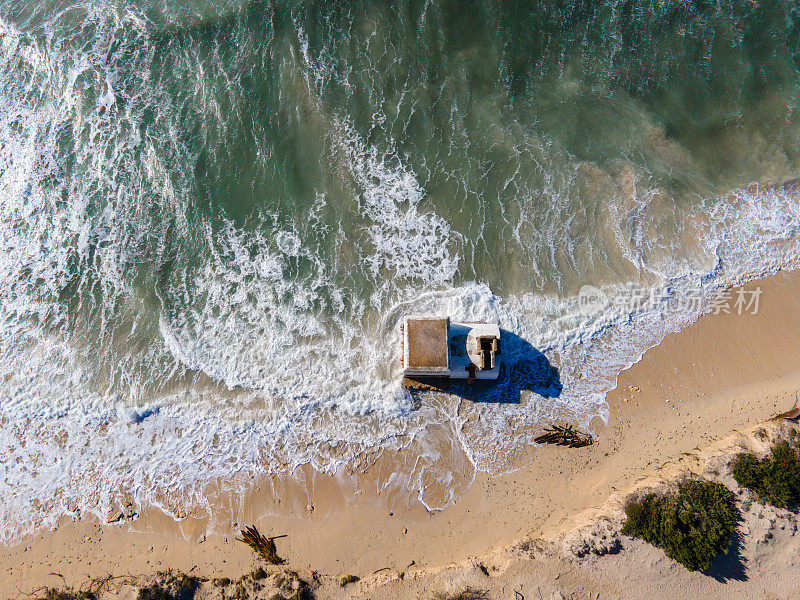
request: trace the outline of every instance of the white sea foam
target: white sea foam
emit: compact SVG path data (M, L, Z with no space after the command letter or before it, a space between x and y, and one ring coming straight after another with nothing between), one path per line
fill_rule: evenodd
M667 298L655 305L583 315L577 299L533 292L500 296L484 283L458 280L463 235L427 202L424 182L398 151L368 142L346 115L329 118L326 144L351 196L337 199L357 207L354 222L323 221L330 197L318 190L308 216L315 234L332 234L353 245L352 273L339 273L300 224L263 211L253 226L222 214L214 224L192 205L190 171L199 156L171 125L186 106L174 102L147 70L153 55L142 15L95 8L85 18L98 30L89 47L76 49L57 36L31 36L0 20L0 78L8 83L0 97L0 487L0 539L7 540L54 523L61 515L92 512L102 517L110 503L127 494L140 503L155 502L172 514L183 504L204 504L204 485L214 478L289 471L304 463L329 472L366 452L390 446L401 450L407 465L381 482L383 489L403 487L432 510L454 503L480 470L499 475L531 461L535 425L565 419L589 428L609 418L605 396L620 373L665 336L697 319L718 289L791 264L797 259L800 204L794 186L744 189L705 202L687 221L697 223L697 254L680 254L682 238L654 235L653 192L613 211L611 236L645 281L657 281ZM430 396L417 406L398 384L399 321L408 313L450 315L453 319L497 321L505 331L503 379L483 402L464 402L456 395ZM536 197L530 189L514 232L520 245L545 246L570 233L566 225L536 232ZM200 130L210 138L231 124L198 75L196 111ZM312 95L335 77L330 57L314 57L300 30L301 72ZM540 191L568 210L568 186L548 181ZM673 299L697 289L705 300L688 312ZM145 110L153 105L165 116L146 126ZM157 262L161 271L143 276L140 264ZM602 286L608 295L631 287L623 282ZM561 175L568 184L578 167L570 164ZM187 52L180 66L190 72L195 65ZM131 60L135 74L119 72Z
M384 400L361 409L373 413L372 422L357 424L351 413L339 416L322 429L314 422L320 396L272 405L266 410L246 412L246 421L239 407L221 406L212 394L163 397L154 404L131 409L106 396L84 392L86 367L68 344L30 332L28 348L12 360L5 354L2 449L4 457L3 492L4 540L53 522L61 514L88 510L103 515L107 504L129 489L139 503L155 501L157 491L182 493L182 503L203 503L201 490L207 480L237 472L284 471L308 461L327 471L363 450L411 434L406 451L418 460L385 485L407 485L430 509L441 508L458 498L479 469L498 474L523 465L531 457L522 452L531 445L531 425L568 417L584 426L609 416L604 394L613 387L616 376L668 333L689 323L699 315L674 312L663 306L652 312L585 317L577 310L577 298L557 299L531 295L502 300L483 285L470 285L441 292L430 292L396 310L397 316L408 310L449 314L458 319L498 320L503 327L530 341L552 359L558 354L562 392L557 398L530 394L522 404L471 404L459 412L457 399L443 398L408 418L385 411L387 381L369 391ZM350 451L329 462L322 460L324 445L335 440L352 443ZM435 441L419 432L435 423L445 423L452 436ZM740 280L739 272L707 278L708 293L724 282ZM506 368L511 372L516 358L528 351L511 345L506 347ZM283 453L267 442L280 437ZM211 353L204 349L196 354L206 361ZM267 265L264 273L275 277L275 267ZM774 261L771 257L762 257L761 264ZM192 359L178 357L194 368ZM175 511L175 505L164 505L165 510ZM246 404L241 396L236 405Z
M341 120L336 123L338 136L349 165L362 190L360 210L369 215L373 223L368 229L374 251L369 260L373 275L377 277L387 270L395 279L416 279L430 285L440 285L451 280L457 272L459 256L451 254L448 247L452 233L446 220L431 213L421 214L417 206L425 194L414 174L405 167L395 152L381 153L376 147L367 147L349 123Z

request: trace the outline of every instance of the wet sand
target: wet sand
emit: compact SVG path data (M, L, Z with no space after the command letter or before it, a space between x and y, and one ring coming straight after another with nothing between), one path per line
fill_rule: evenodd
M439 513L428 513L421 505L397 494L379 494L376 483L391 466L391 457L372 465L364 474L319 475L309 468L289 477L254 482L241 511L228 508L242 503L221 481L212 495L226 524L208 532L208 519L200 512L177 523L156 509L145 510L135 520L103 525L92 519L62 522L57 529L27 538L14 546L0 548L0 598L14 597L45 585L59 585L63 579L73 585L104 574L149 574L169 567L210 577L239 577L257 564L250 550L233 539L238 526L255 524L264 532L289 535L277 545L291 568L313 570L332 576L350 573L364 577L384 567L395 573L414 562L413 569L431 569L484 554L527 537L548 538L570 528L579 513L686 453L721 439L736 430L751 426L793 406L800 381L800 271L782 273L748 284L747 289L761 288L758 314L709 314L683 331L671 335L619 378L617 389L608 395L611 413L608 425L599 430L597 443L586 449L539 448L528 468L495 479L481 474L457 504Z

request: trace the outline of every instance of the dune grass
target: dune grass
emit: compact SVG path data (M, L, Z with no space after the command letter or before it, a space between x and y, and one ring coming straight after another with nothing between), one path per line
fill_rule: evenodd
M471 587L467 587L462 591L450 594L440 593L435 596L435 600L489 600L488 591L476 589Z
M170 571L165 571L157 574L157 580L149 585L139 589L137 596L137 600L192 600L201 583L202 579L182 573Z
M114 576L109 575L101 577L95 578L89 580L77 588L65 584L61 587L43 587L33 592L30 597L36 600L96 600L103 593L111 589L112 585L125 583L132 584L136 582L136 578L131 576ZM52 573L56 575L63 578L60 574Z
M345 587L352 583L358 582L361 579L353 574L344 576L340 580L340 587Z
M35 595L36 600L96 600L97 597L94 593L83 590L76 590L72 588L60 588L49 587L41 590Z

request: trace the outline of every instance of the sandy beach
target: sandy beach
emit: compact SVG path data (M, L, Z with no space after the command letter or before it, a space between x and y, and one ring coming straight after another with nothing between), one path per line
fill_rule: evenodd
M312 600L316 599L527 600L669 597L686 598L800 598L781 569L800 556L797 513L770 509L754 499L800 508L800 466L786 450L777 467L746 458L746 489L731 479L731 459L739 447L766 454L769 442L800 441L795 422L773 417L800 404L800 26L796 0L766 3L446 1L296 0L12 0L0 3L0 600ZM644 485L670 496L644 502L661 520L641 522L623 515ZM558 428L570 428L584 443L556 443ZM782 495L762 494L782 476L793 485ZM685 510L708 531L700 535L675 515ZM674 499L687 473L698 478L682 501ZM737 530L732 555L708 568ZM435 389L408 391L417 377Z
M241 526L255 524L261 531L287 535L277 546L291 568L303 572L316 571L329 582L350 573L363 579L354 588L323 587L322 597L371 597L370 586L400 572L409 573L406 582L396 581L389 598L419 593L419 581L437 581L446 567L488 555L527 539L552 541L586 519L586 510L601 506L611 495L665 468L685 455L762 422L793 406L800 383L800 338L795 334L800 328L800 271L780 273L748 284L747 290L762 290L757 314L709 314L684 330L671 335L620 376L617 388L607 397L612 412L608 424L599 430L595 445L585 449L538 448L528 468L497 478L479 475L467 493L451 508L430 514L412 499L378 493L371 481L378 469L392 468L379 460L364 473L324 476L306 468L290 478L255 481L240 511L221 481L216 494L217 512L228 516L229 525L209 530L207 518L200 513L176 521L154 508L130 507L115 523L99 523L92 518L63 521L58 527L0 549L0 597L16 598L46 585L79 585L89 578L110 574L146 576L170 568L209 578L237 578L259 565L249 548L233 539ZM757 569L749 580L726 589L727 582L682 571L656 550L635 544L635 549L601 560L607 573L629 569L633 578L644 560L650 566L648 574L668 586L669 579L700 581L668 597L687 597L692 589L705 589L709 596L744 597L760 584ZM515 577L554 577L562 572L572 574L563 589L591 589L586 571L553 556L548 561L514 565ZM628 597L623 586L608 597ZM512 597L510 589L496 597Z

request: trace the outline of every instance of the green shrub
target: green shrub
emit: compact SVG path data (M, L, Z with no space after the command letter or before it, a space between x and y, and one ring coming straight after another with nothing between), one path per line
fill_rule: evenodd
M664 496L649 494L639 501L629 503L625 509L627 519L622 530L623 534L640 538L664 550L665 554L683 565L691 571L707 570L717 555L728 550L739 518L739 512L735 505L733 494L723 485L711 482L690 481L680 485L677 492Z
M773 447L770 455L760 460L751 454L740 454L735 458L733 466L733 477L740 486L753 490L761 502L783 508L787 508L800 506L800 458L797 451L787 441L782 441Z

